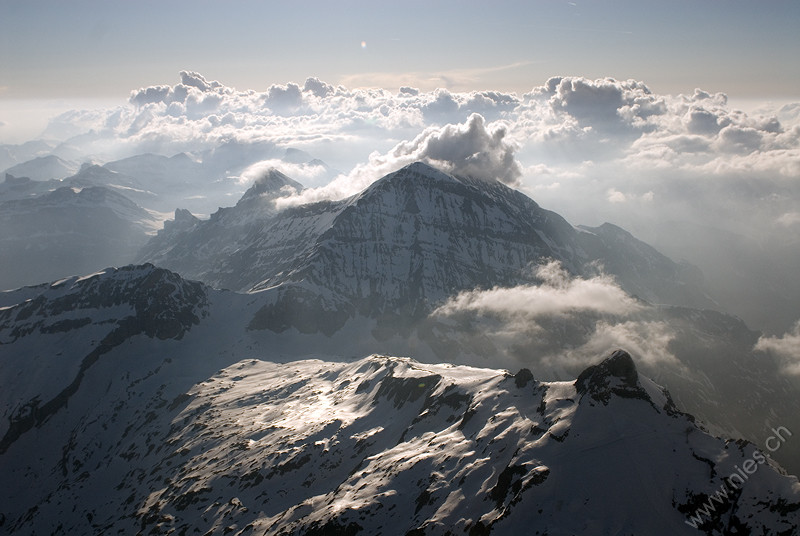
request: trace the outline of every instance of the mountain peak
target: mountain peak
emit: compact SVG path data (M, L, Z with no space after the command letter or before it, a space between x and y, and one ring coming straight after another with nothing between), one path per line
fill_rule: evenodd
M418 180L449 181L447 182L458 181L455 177L427 163L421 161L417 161L407 165L377 181L375 184L383 183L406 182Z
M590 396L606 405L612 393L626 398L645 398L649 400L649 396L639 382L639 375L634 362L629 353L619 348L597 365L590 366L579 375L575 383L578 393Z
M288 191L300 192L304 189L303 185L287 176L272 166L262 175L257 178L249 189L245 193L239 201L237 205L264 197L269 197L270 199L284 195Z
M489 185L493 183L500 185L495 181L487 181L455 176L423 161L416 161L388 174L375 182L359 194L358 199L370 198L376 194L380 196L387 192L398 192L405 198L413 198L413 192L429 191L437 188L443 192L452 192L458 190L460 195L465 195L467 190L472 191L478 184ZM478 189L491 195L492 188L479 187Z
M405 166L400 169L406 169L417 173L430 174L443 173L442 171L435 167L425 162L421 161L416 161L412 163Z
M173 220L166 220L164 223L164 231L175 231L179 232L188 230L200 221L197 217L195 217L188 209L177 208L175 211Z

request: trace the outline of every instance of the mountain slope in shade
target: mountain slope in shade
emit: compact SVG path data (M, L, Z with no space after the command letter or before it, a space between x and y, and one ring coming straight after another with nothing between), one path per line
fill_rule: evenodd
M4 389L0 399L3 414L0 426L0 453L4 452L17 440L67 407L71 397L77 393L91 367L108 354L112 355L133 338L142 335L159 340L179 339L207 313L208 297L202 284L182 280L177 274L149 266L108 270L83 277L73 277L50 284L0 293L0 346L5 347L2 363Z
M241 251L244 241L272 240L270 254L276 257L281 256L276 245L281 243L282 237L278 228L267 235L263 235L266 222L274 218L277 212L274 206L274 199L302 190L302 186L277 170L272 169L256 180L234 207L221 208L206 221L186 218L186 212L180 212L180 218L176 217L173 224L165 224L165 229L152 238L139 253L140 257L150 259L153 263L178 272L185 276L207 282L214 279L223 288L236 288L235 281L248 277L252 270L237 260L244 255Z
M17 489L3 488L2 530L31 533L104 533L357 534L553 534L622 533L697 534L692 518L702 534L787 533L800 523L800 487L796 478L784 476L750 444L713 438L696 426L691 417L680 412L661 388L637 372L629 355L619 351L570 382L539 382L525 369L512 376L502 371L450 365L422 365L412 360L377 356L349 362L311 360L286 363L246 359L209 376L198 376L187 390L176 389L173 382L192 375L191 362L204 356L178 353L160 363L135 353L118 353L113 366L93 366L66 408L7 448L0 465L3 482L25 482ZM731 497L705 516L695 513L748 459L758 467Z
M35 181L27 177L19 177L6 173L3 181L0 185L0 203L16 200L34 197L54 190L65 185L60 181L56 180L40 181Z

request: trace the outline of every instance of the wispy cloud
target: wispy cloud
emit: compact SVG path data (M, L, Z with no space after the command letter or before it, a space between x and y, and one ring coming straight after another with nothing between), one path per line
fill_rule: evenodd
M678 361L668 347L676 335L666 322L648 317L649 307L627 295L611 278L601 275L589 279L570 276L558 262L552 261L536 268L533 275L539 283L464 292L452 298L431 314L434 319L469 320L470 332L491 342L499 354L512 354L517 359L536 362L547 370L578 369L596 361L597 357L617 348L623 348L637 356L637 360L649 364L667 363L678 366Z
M432 91L439 88L445 88L452 91L467 91L471 88L485 84L487 88L491 86L490 75L500 72L524 68L534 64L534 61L522 61L501 65L476 68L451 69L435 72L376 72L351 74L341 77L340 82L343 86L359 88L371 88L378 87L393 90L405 86L418 88L425 91Z
M532 318L557 315L561 316L584 312L619 315L624 315L641 310L643 306L629 296L608 276L599 276L588 279L572 278L557 261L552 261L536 268L535 275L542 283L504 288L500 287L487 290L475 290L461 293L449 300L435 311L435 315L450 316L460 312L472 312L497 315L503 317L525 317Z
M800 321L798 321L792 330L779 337L766 337L762 336L755 345L755 350L774 353L783 363L785 371L794 375L800 375Z

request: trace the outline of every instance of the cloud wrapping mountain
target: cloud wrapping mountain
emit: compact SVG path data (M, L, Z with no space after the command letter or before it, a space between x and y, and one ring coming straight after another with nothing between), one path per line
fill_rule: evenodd
M431 314L436 318L468 319L484 337L508 348L525 348L530 354L539 356L543 364L552 367L572 367L588 365L598 350L611 347L632 348L642 361L651 364L680 365L668 346L676 337L675 330L665 322L647 316L653 312L652 307L632 298L609 276L602 274L588 278L572 277L556 260L536 267L535 276L540 283L462 292L450 299ZM570 345L559 344L570 338Z

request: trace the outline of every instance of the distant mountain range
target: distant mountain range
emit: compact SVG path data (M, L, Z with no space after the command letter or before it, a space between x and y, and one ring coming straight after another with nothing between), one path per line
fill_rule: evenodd
M280 150L271 144L246 144L228 143L197 155L179 154L169 157L153 154L142 154L100 165L90 161L80 165L51 154L35 157L8 168L0 177L0 220L5 226L0 232L0 243L4 250L0 258L0 289L8 289L77 274L87 273L111 265L121 266L132 262L140 249L178 206L202 215L216 211L220 206L235 202L245 189L239 175L253 165L266 159L287 161L300 169L306 166L324 169L332 176L338 173L310 155L296 149ZM43 142L14 148L22 155L38 154L54 148ZM70 189L80 201L78 206L66 192ZM95 194L80 194L83 189L90 189ZM130 207L122 211L118 210L122 204Z
M122 259L129 259L133 252L145 244L150 233L160 226L159 220L150 212L143 209L115 190L100 185L80 189L68 186L61 186L54 190L31 197L0 202L0 269L1 279L5 288L11 288L33 281L44 281L52 279L57 275L92 272L100 266L116 264ZM28 182L17 181L22 187ZM13 178L4 184L15 183Z

